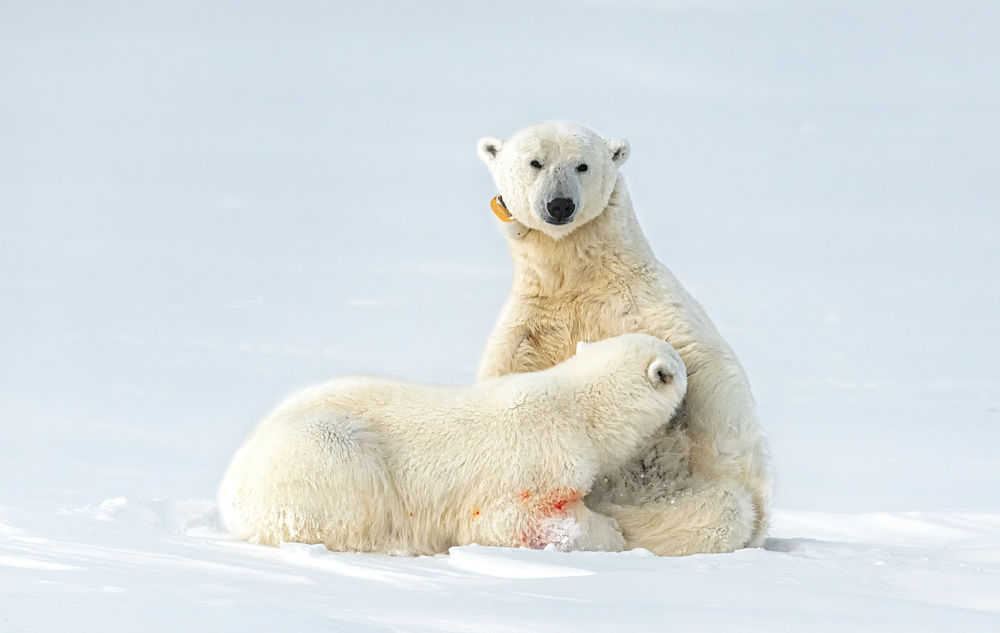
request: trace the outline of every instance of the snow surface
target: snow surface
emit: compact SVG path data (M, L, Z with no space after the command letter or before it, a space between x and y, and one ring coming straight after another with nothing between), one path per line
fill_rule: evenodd
M957 0L702 0L599 2L58 2L0 1L0 631L340 630L345 631L1000 631L1000 94L1000 3ZM630 140L634 152L624 170L642 223L656 252L707 308L750 372L779 478L775 524L765 549L666 560L641 551L611 554L462 547L445 556L411 559L330 553L302 544L269 549L233 541L220 531L212 500L222 471L251 425L293 390L341 373L373 373L444 383L471 382L479 352L508 289L511 263L487 203L496 192L474 149L481 135L508 136L526 123L570 119Z

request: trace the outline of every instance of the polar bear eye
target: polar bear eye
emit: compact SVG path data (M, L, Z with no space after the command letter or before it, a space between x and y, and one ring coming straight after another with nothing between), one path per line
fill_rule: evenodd
M530 166L536 169L541 169L542 167L541 163L537 160L533 160L530 162Z
M583 173L581 172L586 172L588 169L588 165L586 164L581 164L577 167L577 171Z

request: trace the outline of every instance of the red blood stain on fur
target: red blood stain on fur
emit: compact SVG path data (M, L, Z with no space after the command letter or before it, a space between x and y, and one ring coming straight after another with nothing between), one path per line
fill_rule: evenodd
M584 497L581 492L573 489L561 488L542 492L524 491L518 495L519 502L528 510L530 519L527 528L520 533L520 541L525 546L534 549L542 549L552 542L551 537L543 527L544 520L567 517L574 507Z
M582 499L582 493L573 489L559 488L542 492L524 491L519 497L522 505L526 506L532 514L539 517L556 517L566 514L572 505Z

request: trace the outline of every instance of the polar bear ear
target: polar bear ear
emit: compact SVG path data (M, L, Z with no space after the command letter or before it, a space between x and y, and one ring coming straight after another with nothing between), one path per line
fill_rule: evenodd
M499 153L504 145L505 141L495 137L485 137L479 141L478 148L478 153L481 159L488 167L492 167Z
M659 360L655 360L650 365L648 369L648 377L651 383L655 386L662 386L671 384L674 380L674 372L667 364Z
M611 153L612 161L617 167L621 167L627 159L629 154L630 148L629 142L625 139L612 139L606 141L608 148Z
M579 355L582 349L588 345L590 344L584 341L578 341L575 354Z

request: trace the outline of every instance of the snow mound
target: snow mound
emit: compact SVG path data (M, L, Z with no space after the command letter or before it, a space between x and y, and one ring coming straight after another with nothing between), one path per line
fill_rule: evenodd
M78 509L64 510L63 513L88 515L100 521L131 524L183 533L198 531L218 532L222 530L221 522L215 502L202 499L172 500L130 501L124 497L120 496L105 500L96 506L88 505Z
M566 565L564 557L560 557L555 547L549 548L540 553L536 550L485 547L476 545L450 548L448 564L456 569L499 578L552 578L593 575L595 572ZM559 561L559 564L549 564L538 559L554 562Z

